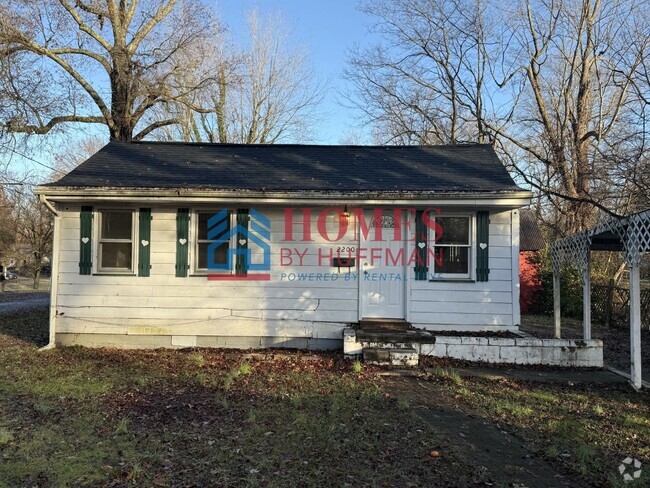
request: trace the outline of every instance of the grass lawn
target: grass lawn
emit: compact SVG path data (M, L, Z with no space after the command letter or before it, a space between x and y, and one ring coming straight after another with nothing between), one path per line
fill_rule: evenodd
M171 351L128 351L64 348L38 353L33 341L45 343L46 311L0 316L0 486L346 486L465 486L472 478L475 467L443 440L437 439L430 427L403 402L384 396L369 368L355 368L338 354L301 355L296 353L255 355L217 350ZM445 456L434 459L429 454L433 446L444 446Z
M387 396L388 379L378 375L378 369L344 361L339 353L308 355L293 352L252 354L220 350L180 350L135 351L64 348L38 353L37 346L47 342L46 310L0 315L0 487L99 486L183 486L514 486L488 482L499 466L483 463L479 466L471 449L465 449L457 437L441 435L434 423L425 421L413 390ZM435 412L435 405L449 405L461 415L482 419L524 440L526 448L544 459L578 486L624 486L616 468L627 454L644 462L643 479L625 486L647 485L650 472L650 405L648 393L636 393L626 386L563 385L534 382L460 377L442 361L439 368L418 382L426 383L427 412ZM491 448L477 440L479 449ZM443 454L432 458L432 449Z
M18 293L43 292L48 292L50 288L50 276L42 276L40 280L38 290L33 290L33 278L26 276L20 276L15 280L5 281L5 291L8 292Z
M451 361L440 361L441 365L427 379L436 383L445 392L440 394L448 399L452 397L461 409L495 422L525 440L529 449L564 470L587 482L589 486L650 486L650 395L648 391L634 392L628 385L579 385L471 377L461 377L450 367ZM624 483L617 469L623 459L628 456L641 460L644 468L641 478L632 483Z

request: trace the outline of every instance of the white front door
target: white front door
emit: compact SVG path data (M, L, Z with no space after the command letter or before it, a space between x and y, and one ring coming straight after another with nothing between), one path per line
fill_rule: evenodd
M360 284L361 314L362 318L392 318L405 319L406 261L405 228L401 229L401 239L395 239L394 229L399 223L395 222L393 215L384 215L379 219L373 219L372 211L366 211L365 215L369 228L368 236L364 236L362 231L360 238L360 245L364 250L365 258L360 260ZM382 226L382 240L376 240L375 226Z

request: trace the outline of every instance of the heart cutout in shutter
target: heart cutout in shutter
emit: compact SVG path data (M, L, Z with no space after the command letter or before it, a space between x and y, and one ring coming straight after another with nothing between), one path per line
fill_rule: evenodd
M245 239L241 239L238 241L241 246L244 246L247 242L247 240Z
M179 238L179 242L181 245L185 245L187 241L186 239L182 238L180 240Z
M147 247L149 245L149 241L147 240L142 240L141 243L143 247Z
M426 243L424 242L419 242L418 245L419 248L422 249L426 246Z
M87 237L84 237L80 240L85 244L86 244L91 240Z
M484 250L485 249L488 247L486 243L481 243L480 242L479 247Z

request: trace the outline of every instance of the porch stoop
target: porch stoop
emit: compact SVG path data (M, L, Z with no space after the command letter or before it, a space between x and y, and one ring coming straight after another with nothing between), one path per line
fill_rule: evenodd
M411 328L409 322L399 321L361 321L359 329L345 329L344 334L344 351L347 357L363 357L364 361L372 364L408 367L417 367L419 363L419 355L422 344L435 344L435 336L430 332Z
M363 349L363 360L369 364L388 365L406 367L417 367L419 363L419 353L413 348L385 348L369 347Z
M599 340L545 339L519 336L511 337L446 335L430 331L408 328L354 328L350 327L343 330L343 344L345 357L351 359L363 357L365 361L374 364L407 366L414 367L418 366L419 355L451 358L470 361L503 364L549 365L553 366L603 368L603 343Z

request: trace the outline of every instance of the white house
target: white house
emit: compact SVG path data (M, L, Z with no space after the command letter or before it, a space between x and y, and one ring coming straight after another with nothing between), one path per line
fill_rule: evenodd
M426 329L486 331L516 330L520 322L519 299L519 208L529 203L531 193L516 186L490 145L424 146L374 146L244 145L143 142L135 143L112 142L60 180L36 189L42 201L55 215L54 248L52 263L51 343L69 345L132 347L295 347L319 349L341 348L344 329L369 319L390 319Z

